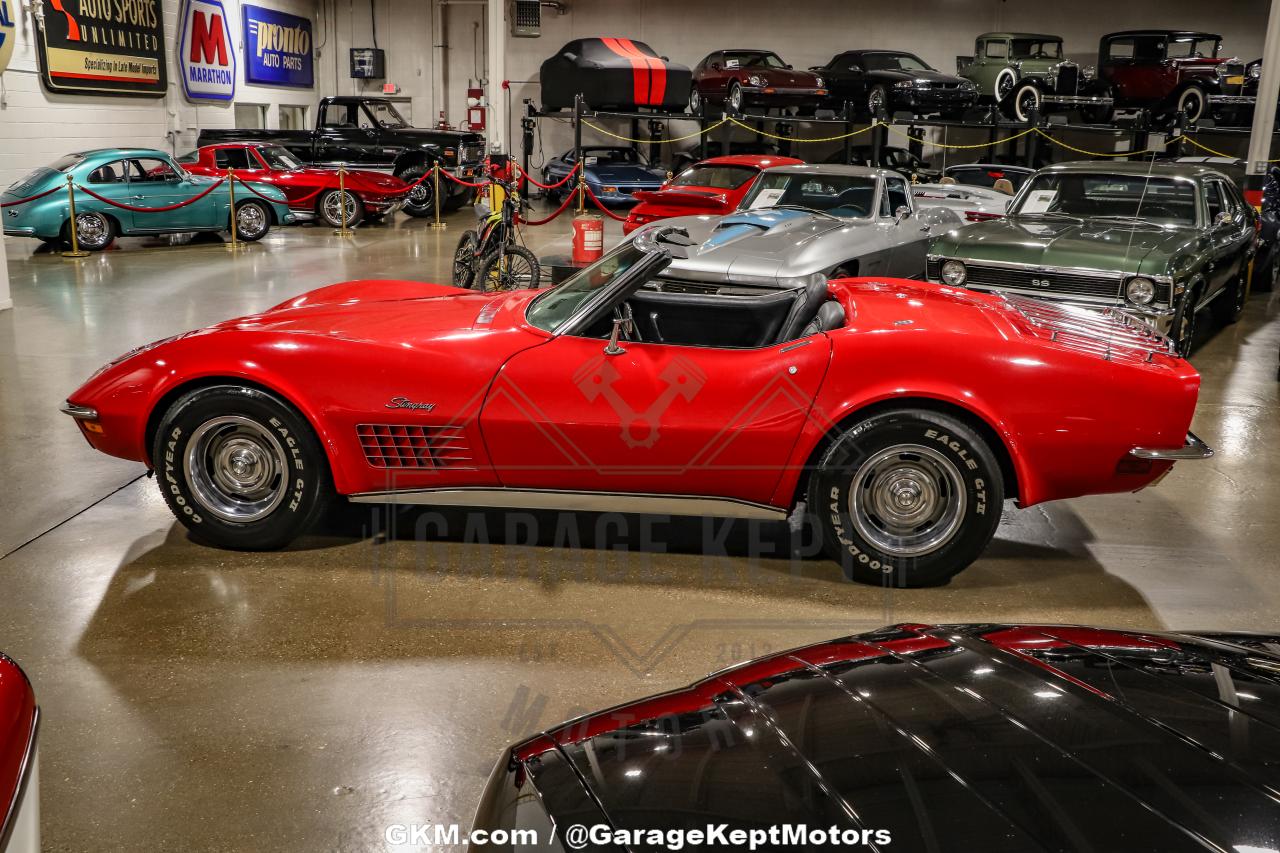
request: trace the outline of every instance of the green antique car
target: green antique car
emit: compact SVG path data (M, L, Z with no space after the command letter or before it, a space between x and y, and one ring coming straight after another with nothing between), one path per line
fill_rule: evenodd
M35 237L49 243L67 243L70 238L70 208L66 186L69 176L78 187L75 194L77 241L82 250L96 251L108 248L117 236L229 231L231 226L231 193L227 183L210 188L224 179L190 175L167 153L150 149L121 149L111 148L68 154L49 166L38 168L0 194L4 235ZM283 191L267 184L252 184L252 190L238 182L235 187L237 237L248 242L263 238L273 224L293 223Z
M1098 81L1092 68L1081 69L1077 63L1063 57L1063 38L1054 35L1008 32L988 32L976 38L974 56L958 58L958 73L975 84L982 99L996 104L1007 117L1028 122L1033 112L1040 115L1067 110L1079 110L1086 122L1104 122L1111 116L1113 101L1105 86Z
M1229 324L1239 317L1246 299L1248 270L1257 245L1257 214L1226 174L1200 164L1094 161L1059 164L1040 170L1020 189L1005 218L955 229L932 240L927 257L927 280L951 286L1024 295L1135 316L1167 336L1183 355L1190 351L1201 310L1208 308L1216 321Z

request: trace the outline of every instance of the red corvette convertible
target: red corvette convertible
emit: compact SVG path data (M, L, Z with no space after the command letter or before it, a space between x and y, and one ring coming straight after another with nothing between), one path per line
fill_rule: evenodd
M343 197L338 172L333 169L308 167L282 146L251 143L226 143L204 146L180 158L183 168L194 174L216 176L225 175L229 166L248 180L275 185L285 193L291 210L302 218L317 217L336 229L341 223ZM409 184L397 177L372 170L349 170L344 177L347 227L354 226L365 218L383 216L398 210L404 204Z
M734 155L710 158L691 165L655 191L643 191L632 193L641 202L631 210L623 226L624 235L646 224L665 218L688 215L722 215L734 211L761 171L775 166L804 164L800 159L777 156Z
M93 448L152 466L173 513L203 542L241 550L281 547L311 527L337 495L356 501L682 514L772 520L811 518L822 546L850 578L876 584L940 584L979 556L995 532L1006 497L1024 506L1091 493L1130 492L1152 484L1178 459L1206 457L1211 452L1188 431L1199 387L1199 374L1156 333L1112 315L906 280L813 278L793 290L724 281L670 285L661 274L691 243L682 229L657 227L643 232L553 289L485 293L412 281L356 280L315 290L266 311L142 347L105 366L63 404Z
M20 668L6 656L0 653L0 853L38 853L40 846L38 795L37 746L39 712L31 685Z

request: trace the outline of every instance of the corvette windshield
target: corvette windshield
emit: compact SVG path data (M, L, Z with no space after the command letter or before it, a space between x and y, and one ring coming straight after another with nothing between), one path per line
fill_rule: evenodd
M280 146L262 146L257 150L270 169L293 170L303 168L303 163L286 149Z
M924 71L933 70L927 63L912 54L902 53L870 53L864 55L863 60L866 70L871 71L893 70L910 71Z
M1043 217L1066 216L1085 218L1103 217L1145 221L1158 225L1195 225L1197 220L1195 186L1188 181L1138 175L1114 175L1102 173L1049 173L1035 176L1021 194L1015 215L1025 217Z
M629 269L644 256L644 252L628 241L603 257L592 265L571 276L558 286L538 296L530 305L525 318L531 325L549 332L556 332L592 297Z
M765 173L744 199L740 209L803 208L843 218L865 218L871 215L876 195L876 180L870 177L836 174L792 173L775 171Z
M737 189L757 174L758 170L746 166L695 165L680 173L672 182L671 186L728 189Z

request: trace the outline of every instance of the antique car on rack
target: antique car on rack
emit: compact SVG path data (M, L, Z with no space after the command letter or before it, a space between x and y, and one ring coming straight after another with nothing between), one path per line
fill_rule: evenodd
M871 145L856 145L850 147L847 152L842 148L831 153L825 160L826 164L841 164L893 170L912 181L930 181L940 177L940 173L932 168L931 163L923 160L908 148L891 145L881 145L878 151Z
M979 557L995 532L1007 497L1024 506L1087 494L1131 492L1155 483L1177 459L1203 458L1211 452L1189 432L1200 375L1151 331L1102 316L1082 323L1068 310L1048 311L1038 302L888 277L829 280L825 268L791 283L776 246L808 241L827 227L794 208L776 207L722 226L700 244L681 228L656 222L552 289L478 292L416 281L366 280L337 284L294 297L269 310L140 347L111 362L70 395L63 408L94 449L151 467L166 503L197 541L234 549L280 548L312 529L340 497L360 503L695 515L811 525L811 538L852 579L884 587L941 584ZM846 207L871 205L868 224L831 214L851 234L917 230L915 216L880 217L879 189L853 185ZM726 245L742 263L711 270L672 269Z
M581 149L583 179L587 187L604 204L633 204L636 200L634 192L658 190L668 178L666 171L650 163L645 155L636 148L624 146L586 146ZM577 152L572 148L546 162L542 175L545 184L558 184L577 167ZM548 192L548 199L557 200L574 190L575 179Z
M836 55L826 65L811 69L822 76L828 90L827 105L840 112L849 103L855 115L870 117L904 111L916 116L937 114L947 119L958 119L977 102L978 88L970 81L934 69L916 55L901 51L873 49L847 51Z
M307 167L284 146L235 142L205 145L177 160L188 173L216 177L226 175L229 169L256 184L269 184L283 191L296 221L306 221L317 217L330 227L356 226L367 217L374 219L394 213L405 204L410 185L396 177L376 171L352 169L341 175L337 170Z
M12 659L0 652L0 853L36 853L40 851L38 746L40 722L40 712L33 689L25 674Z
M757 49L732 49L715 51L703 58L693 69L688 107L691 114L700 115L708 105L719 105L734 113L742 113L746 108L757 107L766 109L795 107L803 114L812 115L828 94L823 77L810 71L796 70L772 51Z
M1108 121L1112 110L1112 99L1092 68L1083 68L1063 55L1063 38L1053 35L1013 32L988 32L976 38L974 56L958 58L959 74L976 85L981 98L997 105L1005 115L1018 121L1029 121L1032 116L1071 110L1079 111L1086 122Z
M1247 297L1247 273L1256 248L1258 217L1231 180L1222 173L1202 165L1140 162L1075 162L1042 169L1021 190L1004 218L940 235L929 248L928 280L956 287L1021 295L1132 316L1171 336L1183 355L1191 351L1201 313L1208 309L1219 324L1237 320Z
M789 157L748 155L733 155L711 158L690 165L654 191L641 191L634 194L640 203L631 209L623 226L624 234L629 234L641 226L665 218L688 215L723 215L735 210L758 176L766 169L789 165L801 165L804 161Z
M67 244L71 239L68 177L76 184L75 213L77 243L82 250L99 251L108 248L118 236L138 236L181 233L230 231L232 220L230 185L223 179L190 174L168 154L159 150L110 148L68 154L47 167L38 168L0 194L3 204L3 229L4 235L34 237L51 244ZM239 240L256 241L265 236L273 224L287 224L296 221L283 190L264 184L237 185L234 217Z
M576 95L582 95L585 103L591 109L682 111L687 105L691 83L691 69L659 55L644 42L622 37L593 37L572 40L540 65L541 109L552 112L573 107Z
M725 851L845 850L1023 853L1030 851L1124 851L1128 853L1262 852L1280 849L1270 769L1261 756L1276 746L1280 636L1246 634L1194 634L1047 625L900 625L801 647L732 666L683 688L585 715L527 737L501 752L476 809L472 829L487 834L536 829L544 850L554 853L585 849L602 853L675 848L646 839L689 839L714 827L721 835L689 849Z
M1257 98L1246 90L1245 63L1238 59L1220 57L1222 36L1210 33L1164 30L1137 30L1112 33L1101 37L1097 73L1113 99L1115 108L1147 110L1155 119L1171 123L1180 112L1190 124L1210 116L1221 123L1244 124L1250 119Z

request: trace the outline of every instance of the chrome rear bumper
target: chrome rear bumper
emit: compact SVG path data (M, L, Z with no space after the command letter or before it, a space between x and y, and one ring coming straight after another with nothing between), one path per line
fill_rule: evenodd
M1208 459L1214 455L1214 451L1192 433L1188 432L1184 444L1181 448L1171 449L1140 447L1136 447L1129 451L1129 455L1141 459L1170 461Z

